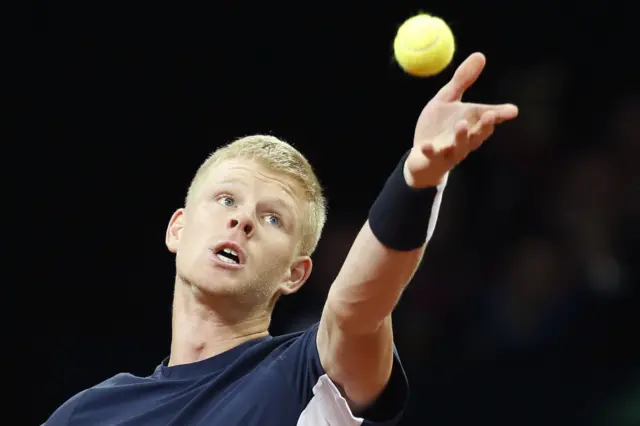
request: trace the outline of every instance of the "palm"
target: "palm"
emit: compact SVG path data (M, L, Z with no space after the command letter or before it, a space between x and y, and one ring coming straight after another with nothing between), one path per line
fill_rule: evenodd
M461 102L462 95L477 79L483 70L486 60L482 54L473 54L462 63L449 83L443 87L425 107L419 117L415 129L413 149L406 162L405 176L410 185L419 188L437 185L451 168L464 159L470 151L477 149L491 134L495 125L516 117L518 112L514 105L486 105Z

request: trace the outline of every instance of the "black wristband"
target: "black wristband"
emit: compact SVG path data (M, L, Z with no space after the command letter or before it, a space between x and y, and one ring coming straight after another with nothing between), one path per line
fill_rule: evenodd
M387 181L381 192L369 211L369 224L372 231L380 243L393 250L404 251L414 250L423 246L432 232L438 214L440 189L436 187L417 189L410 187L406 182L403 172L405 162L409 154L409 151L402 159Z

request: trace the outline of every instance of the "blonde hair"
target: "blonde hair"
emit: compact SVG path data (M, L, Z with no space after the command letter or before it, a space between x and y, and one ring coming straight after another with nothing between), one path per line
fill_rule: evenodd
M305 220L302 229L302 237L299 248L302 255L311 255L316 248L326 221L327 211L327 204L319 181L307 159L293 146L273 136L267 135L253 135L238 139L214 151L201 165L195 175L188 189L185 205L188 205L197 187L201 182L210 168L225 160L240 158L255 161L269 170L286 176L294 180L298 184L305 194L307 206Z

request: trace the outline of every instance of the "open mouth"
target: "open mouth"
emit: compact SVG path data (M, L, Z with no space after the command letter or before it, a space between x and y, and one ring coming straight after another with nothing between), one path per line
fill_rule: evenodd
M233 241L225 241L220 243L212 250L214 256L221 262L227 264L231 266L240 266L244 264L246 257L244 252L240 245Z
M225 249L218 250L215 254L218 259L226 263L235 264L240 264L240 258L235 250L228 248L223 248Z

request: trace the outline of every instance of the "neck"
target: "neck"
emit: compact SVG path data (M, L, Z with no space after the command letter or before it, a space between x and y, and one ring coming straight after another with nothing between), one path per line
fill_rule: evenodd
M211 296L204 295L196 286L183 282L177 277L174 293L171 352L168 366L192 363L209 358L224 352L247 341L262 337L267 336L270 319L269 313L265 311L246 313L240 308L228 309L228 302L220 305L227 305L227 309L223 310L210 300Z

